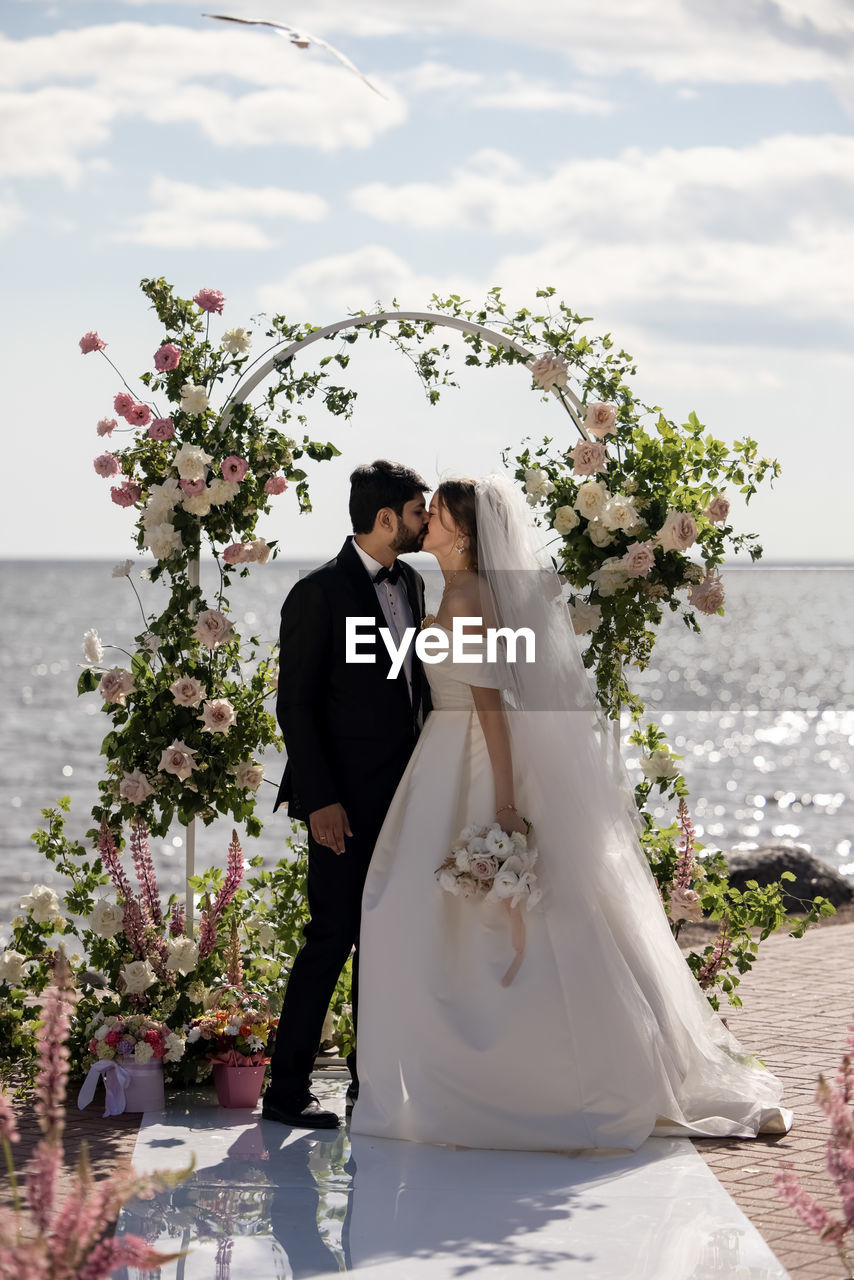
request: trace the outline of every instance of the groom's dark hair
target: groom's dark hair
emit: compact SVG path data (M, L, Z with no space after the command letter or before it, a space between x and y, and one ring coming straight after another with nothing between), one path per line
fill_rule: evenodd
M367 534L373 531L377 513L384 508L390 508L401 518L404 505L427 490L428 485L415 471L402 465L381 459L355 468L350 478L349 512L354 534Z

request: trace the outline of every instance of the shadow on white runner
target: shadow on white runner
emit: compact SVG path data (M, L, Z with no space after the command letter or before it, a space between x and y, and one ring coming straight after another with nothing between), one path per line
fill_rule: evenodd
M557 1154L463 1150L318 1131L292 1131L245 1111L221 1111L207 1096L144 1116L133 1160L138 1171L183 1167L194 1154L196 1171L184 1184L149 1201L137 1201L122 1212L117 1231L139 1233L163 1251L187 1250L186 1256L160 1270L160 1280L301 1280L351 1271L362 1280L530 1279L532 1272L607 1280L778 1280L788 1275L688 1141L652 1139L634 1154L572 1157ZM331 1087L343 1105L343 1084Z

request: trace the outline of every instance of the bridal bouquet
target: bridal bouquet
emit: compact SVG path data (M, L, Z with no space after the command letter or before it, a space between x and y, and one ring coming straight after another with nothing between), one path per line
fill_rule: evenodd
M110 1059L130 1061L138 1065L154 1060L176 1062L182 1058L185 1050L185 1041L181 1035L170 1030L166 1024L142 1014L127 1017L120 1015L97 1015L90 1025L91 1035L89 1050L95 1060L100 1061Z
M533 870L538 855L536 849L530 846L526 835L516 832L508 835L497 822L487 826L468 826L461 831L449 855L435 871L440 888L454 895L475 898L490 902L504 901L511 909L524 904L529 911L541 900L542 891L537 885L537 877Z

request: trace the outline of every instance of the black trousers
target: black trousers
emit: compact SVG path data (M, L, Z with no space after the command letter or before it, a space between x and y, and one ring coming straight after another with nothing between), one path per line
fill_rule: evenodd
M339 855L314 841L309 831L307 894L310 916L302 946L295 959L287 986L271 1063L270 1102L293 1103L303 1099L309 1090L310 1078L320 1043L322 1026L340 974L354 946L352 993L354 1027L358 1016L358 948L362 893L371 857L386 809L370 815L348 813L355 835L345 841L345 852ZM358 1084L355 1052L347 1060L354 1083ZM394 785L387 798L390 803Z

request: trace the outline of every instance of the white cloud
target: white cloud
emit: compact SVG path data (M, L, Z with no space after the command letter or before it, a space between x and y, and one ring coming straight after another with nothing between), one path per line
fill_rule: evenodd
M259 222L277 223L283 219L314 222L322 220L328 212L326 201L314 194L271 187L253 188L231 184L208 188L158 177L151 183L150 196L155 207L132 218L128 226L113 236L116 241L146 244L164 248L195 249L199 248L264 249L273 246L282 237L259 226Z
M503 82L484 92L475 95L473 102L474 107L514 111L544 110L549 111L556 110L585 115L611 115L615 109L614 104L599 96L579 90L557 88L547 81L529 79L515 72L509 72L503 78Z
M97 92L59 86L40 89L32 93L0 93L0 175L24 177L50 174L71 185L80 179L84 167L81 154L106 142L109 137L109 127L115 112L113 106Z

